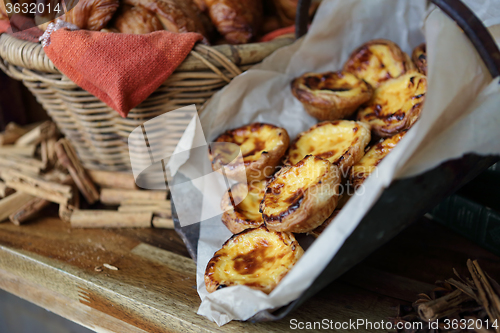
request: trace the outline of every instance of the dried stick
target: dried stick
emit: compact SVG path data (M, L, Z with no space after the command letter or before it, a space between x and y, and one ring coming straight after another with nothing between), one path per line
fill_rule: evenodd
M1 200L0 201L0 222L1 222L8 218L11 214L15 212L29 202L34 199L34 196L21 192L17 192Z
M43 138L42 133L46 131L47 131L48 127L52 126L53 123L49 121L46 121L41 124L37 126L16 140L15 146L22 147L33 145L37 145L41 142Z
M65 139L61 139L56 144L55 148L58 159L63 166L66 167L78 188L88 202L91 204L95 203L99 198L99 194L94 184L90 178L86 173L77 156L76 153L70 143Z
M13 170L9 170L2 173L2 176L8 186L18 191L24 192L49 201L65 205L72 196L72 190L71 186L45 180L37 176L27 175Z
M458 289L443 297L424 303L420 304L418 307L418 313L420 317L424 320L429 321L434 321L459 311L459 305L464 302L471 299L468 295L464 294L461 290Z
M0 146L0 154L3 155L7 154L12 155L20 155L29 157L34 155L36 149L35 145L24 146L20 147L13 145L9 145L5 146Z
M92 170L88 169L86 170L93 182L101 187L108 188L116 188L137 190L137 187L135 183L134 177L131 173L117 172L113 172L97 170Z
M126 213L113 211L97 210L74 210L70 218L71 227L76 228L151 228L152 213L145 212L131 213Z
M0 146L13 144L23 135L28 131L15 123L11 122L6 127L4 132L0 134Z
M35 197L24 205L18 210L10 215L9 218L11 222L18 226L28 220L40 211L50 204L50 201L43 199Z
M14 190L6 185L5 182L1 181L0 182L0 198L3 198L8 196L13 193L14 193Z
M478 291L478 297L480 300L480 302L486 311L491 321L500 321L500 299L498 295L496 295L490 283L488 277L484 273L476 260L472 261L469 259L467 262L467 266L475 284ZM495 332L500 332L500 327L496 327Z
M165 191L156 191L138 190L110 189L105 188L101 189L100 200L103 204L113 205L117 205L126 200L166 200L167 192Z
M170 218L166 218L156 217L157 216L153 217L152 224L154 228L174 229L174 223L172 219Z

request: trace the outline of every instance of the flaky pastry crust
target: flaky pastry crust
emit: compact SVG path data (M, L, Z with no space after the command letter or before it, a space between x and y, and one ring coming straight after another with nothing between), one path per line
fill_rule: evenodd
M291 84L293 94L304 106L307 112L312 116L320 120L334 120L346 118L353 114L358 108L358 107L371 99L373 92L373 88L363 80L357 78L354 74L346 72L327 72L325 73L307 73L293 80Z
M413 51L412 55L412 59L420 73L427 75L427 62L426 47L426 43L422 43L422 44L416 47Z
M427 88L427 83L426 76L416 71L413 71L398 78L387 81L375 90L374 96L368 104L359 110L357 117L358 120L370 126L373 134L380 137L389 137L403 130L411 127L419 118L424 101Z
M396 78L415 68L415 67L409 56L400 49L399 46L391 41L382 39L377 39L368 42L356 49L350 56L344 66L344 70L353 74L369 83L372 87L376 88L385 81L392 78Z
M134 7L126 5L123 5L118 11L114 19L114 26L120 33L137 34L147 34L156 31L163 30L163 27L160 21L154 13L142 7Z
M259 206L264 196L267 180L262 180L260 181L253 181L248 184L239 183L233 186L223 197L221 203L221 209L223 210L222 221L227 228L234 234L239 233L246 229L260 227L263 223L261 214L259 211ZM238 202L235 206L232 204Z
M248 43L251 39L257 35L263 18L263 9L261 0L205 0L209 15L220 34L231 44L239 44Z
M338 168L326 160L310 155L294 165L282 168L268 183L260 208L264 222L268 229L276 231L303 233L310 231L319 226L334 210L338 201L341 176Z
M375 171L378 165L396 146L406 133L407 129L401 132L383 140L370 148L361 160L352 167L350 173L350 181L355 189L359 187L368 177L371 174Z
M245 285L253 289L260 290L267 294L271 292L291 269L301 257L304 251L295 239L292 233L286 233L270 231L263 226L255 229L248 229L231 237L213 257L207 265L204 277L206 289L211 293L221 288L239 285Z
M329 121L322 122L299 134L291 145L284 163L287 165L293 165L309 154L328 160L333 164L339 167L343 175L347 175L348 169L363 157L365 148L371 140L371 136L369 127L362 123L354 121L341 120Z
M240 146L247 179L248 182L266 179L275 173L277 167L285 153L289 145L290 140L287 131L283 128L268 124L260 123L254 123L242 127L227 131L214 140L216 143L225 142L233 143ZM210 148L209 155L214 170L220 172L222 167L228 165L226 153L224 149ZM235 179L241 182L242 180L238 179L237 172L241 170L225 167L224 171L229 178Z

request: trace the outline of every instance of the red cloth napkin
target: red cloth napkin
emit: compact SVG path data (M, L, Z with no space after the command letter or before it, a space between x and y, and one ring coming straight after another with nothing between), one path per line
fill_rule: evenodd
M97 97L119 113L122 117L126 117L129 111L143 101L161 85L174 71L191 51L196 42L202 40L203 36L196 33L174 33L166 31L159 31L143 35L137 35L114 33L106 33L82 30L72 31L64 28L54 31L50 37L50 43L44 47L45 52L57 68L79 86Z

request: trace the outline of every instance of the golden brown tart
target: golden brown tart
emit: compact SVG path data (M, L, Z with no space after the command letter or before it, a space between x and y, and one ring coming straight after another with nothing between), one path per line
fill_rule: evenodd
M243 161L248 182L255 180L262 180L274 174L289 145L289 137L286 130L269 124L259 123L254 123L239 128L227 131L218 137L214 143L222 143L226 142L236 144L241 150ZM228 177L243 182L238 178L238 174L241 170L228 164L233 158L235 152L231 148L224 145L215 144L210 146L209 155L212 164L213 170L221 172L221 168L225 166L224 171Z
M249 42L252 38L256 36L262 21L263 15L263 9L261 0L241 0L237 1L231 0L205 0L209 15L217 30L229 43L236 44L241 44Z
M158 18L161 22L165 30L173 32L197 32L208 38L207 28L204 24L203 14L193 0L124 0L125 3L132 6L141 6L156 14Z
M417 68L422 74L427 75L427 69L426 48L426 43L422 43L422 44L416 47L413 51L412 55L412 59L415 64Z
M350 72L369 83L372 87L376 88L382 83L392 78L396 78L415 68L415 67L408 55L401 50L398 45L389 40L377 39L368 42L362 45L351 54L344 66L344 71Z
M293 80L291 84L293 95L301 102L308 113L312 116L320 120L334 120L346 118L353 114L358 108L361 105L369 100L373 94L373 89L369 84L350 73L346 72L328 72L324 73L307 73Z
M344 194L340 196L339 200L335 209L331 215L319 226L308 233L309 234L315 237L319 237L319 236L331 223L336 217L347 202L347 201L353 196L347 193L344 193Z
M222 197L221 208L223 210L222 221L233 234L239 233L246 229L260 227L263 223L262 216L259 210L259 205L263 198L266 186L266 180L259 181L253 181L248 184L239 183L235 185ZM234 203L238 203L235 207Z
M365 148L371 140L371 135L368 126L360 122L344 120L339 120L335 121L327 121L320 123L301 133L291 145L286 159L285 164L292 165L300 161L307 155L313 155L329 161L340 168L343 175L346 175L350 167L360 160L363 157Z
M126 5L122 5L114 19L114 26L120 33L137 34L145 34L164 29L160 21L154 13L142 7L134 7Z
M65 21L71 23L82 29L96 31L103 29L111 19L119 6L119 0L70 0L65 2L67 7L73 8L60 18Z
M398 78L387 81L375 90L372 100L364 107L359 110L357 118L360 121L365 123L370 126L373 134L380 137L389 137L405 129L409 128L418 120L425 98L427 87L427 83L426 76L416 71L413 71Z
M248 229L239 234L233 235L213 257L207 265L204 278L207 291L211 293L221 288L238 285L244 285L257 290L261 290L268 295L292 268L300 258L304 251L291 233L287 233L270 231L263 226L255 229Z
M354 188L358 188L368 177L371 174L375 171L378 165L394 148L399 142L403 137L406 134L407 130L401 132L383 140L371 147L361 160L353 166L350 172L350 181Z
M312 230L324 222L327 217L331 215L337 205L341 176L338 168L326 160L310 155L294 165L285 167L276 174L268 184L260 208L265 224L269 230L299 233L304 233Z

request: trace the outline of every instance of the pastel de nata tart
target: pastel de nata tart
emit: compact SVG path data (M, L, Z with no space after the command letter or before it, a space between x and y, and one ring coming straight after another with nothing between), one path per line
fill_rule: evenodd
M422 43L422 44L416 47L413 51L412 55L412 59L415 64L417 68L422 74L427 75L427 62L426 47L426 43Z
M338 201L338 193L341 180L341 176L338 168L326 160L310 155L294 165L282 168L268 183L264 197L260 205L260 209L265 224L269 230L299 233L305 233L319 226L334 210Z
M261 213L259 211L259 205L263 198L266 186L266 180L262 180L260 181L253 181L248 184L239 183L233 186L223 197L221 203L221 208L224 212L222 216L222 221L233 234L239 233L246 229L253 228L257 228L263 224ZM235 206L232 204L238 202L240 202Z
M409 56L400 49L398 45L391 41L382 39L377 39L368 42L362 45L351 54L344 66L344 70L353 74L369 83L372 87L376 88L382 83L392 78L396 78L415 68Z
M256 290L260 290L267 294L271 292L298 261L304 252L292 233L270 231L264 226L253 229L248 229L231 237L213 257L207 265L204 278L207 291L211 293L221 288L239 285L244 285Z
M427 86L426 76L416 71L413 71L398 78L387 81L377 89L371 101L364 107L359 110L357 118L360 121L365 123L370 126L373 134L380 137L389 137L403 130L411 127L419 118L425 97Z
M307 73L293 80L291 86L293 95L302 103L306 111L312 116L320 120L334 120L346 118L353 114L357 109L361 105L369 100L373 93L373 88L368 84L351 73L345 72L328 72L324 73Z
M313 155L327 160L339 167L343 174L347 174L348 169L363 157L365 148L371 140L371 134L368 126L360 122L344 120L338 120L336 121L328 121L320 123L312 127L308 130L299 134L291 145L287 156L284 163L289 165L293 165L301 160L307 155Z
M352 167L350 173L350 181L353 187L357 188L367 179L369 175L373 173L378 165L394 148L399 142L403 137L406 134L407 130L401 132L383 140L370 148L361 160Z
M255 180L262 180L274 174L276 167L286 152L290 141L287 131L283 128L268 124L260 123L253 123L242 127L227 131L218 137L215 141L216 144L211 144L209 151L209 155L214 171L222 172L220 168L225 167L224 171L228 177L240 181L238 172L241 171L238 166L235 167L229 162L234 160L235 152L230 146L221 145L216 143L231 143L240 147L246 174L248 182Z
M317 238L332 222L336 217L347 202L347 201L353 196L347 193L343 193L345 194L341 195L337 205L335 209L331 215L319 226L308 233L308 234L313 236Z

